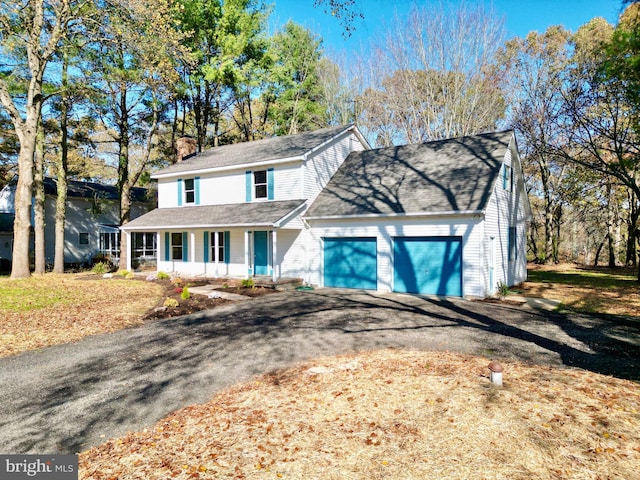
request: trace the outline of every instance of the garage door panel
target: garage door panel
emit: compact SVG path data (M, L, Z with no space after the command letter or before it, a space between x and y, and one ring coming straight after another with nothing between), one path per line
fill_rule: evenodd
M462 296L462 248L461 237L399 237L394 240L394 291L399 292L458 296Z
M377 289L377 243L375 238L361 237L351 237L347 238L324 238L324 286L331 287Z

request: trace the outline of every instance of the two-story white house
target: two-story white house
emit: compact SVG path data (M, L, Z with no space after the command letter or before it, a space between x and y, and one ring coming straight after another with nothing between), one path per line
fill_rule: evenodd
M286 277L300 278L313 285L429 294L482 297L494 293L500 281L512 285L526 280L526 231L530 211L514 136L511 131L473 136L415 145L372 149L355 125L351 125L213 148L153 174L158 183L158 208L121 227L127 236L142 231L156 231L158 248L158 270L187 276L234 277L270 276L274 281Z
M152 175L158 182L158 208L127 224L123 229L127 234L154 229L158 235L158 270L168 272L178 272L183 275L224 276L260 276L305 278L307 274L308 227L304 223L302 215L351 152L370 148L356 126L340 126L294 135L217 147L186 159Z

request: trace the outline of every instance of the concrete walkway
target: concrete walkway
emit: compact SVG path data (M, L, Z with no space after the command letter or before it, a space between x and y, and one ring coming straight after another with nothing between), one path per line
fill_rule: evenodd
M260 374L315 357L389 347L431 350L446 350L484 356L488 359L516 359L539 364L578 367L601 373L640 380L640 327L638 322L578 315L566 315L498 304L357 291L328 289L305 292L294 291L274 294L175 319L153 322L138 328L91 337L77 343L53 347L0 360L0 453L75 453L131 430L140 430L185 405L204 402L222 388Z

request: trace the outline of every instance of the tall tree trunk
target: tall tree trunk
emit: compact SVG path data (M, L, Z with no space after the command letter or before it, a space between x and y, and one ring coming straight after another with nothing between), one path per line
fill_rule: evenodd
M635 266L637 263L636 229L639 228L638 223L640 219L640 207L637 197L633 191L628 190L628 198L630 210L627 219L627 238L626 247L625 264Z
M608 264L609 268L615 268L616 264L615 251L615 241L613 229L615 220L615 213L613 210L613 188L610 182L607 186L607 225L608 247Z
M66 89L68 85L68 76L67 72L68 66L67 58L65 53L63 60L62 71L62 81L63 95L60 110L61 148L60 155L57 162L57 191L55 221L55 242L54 265L54 272L59 273L64 273L65 228L66 218L68 162L68 131L69 99Z
M553 210L553 248L552 252L553 256L553 262L556 264L560 262L560 243L561 235L562 213L562 205L557 205Z
M120 202L119 222L121 226L129 222L131 205L130 198L129 171L129 122L127 99L127 85L123 82L120 86L120 107L119 105L120 115L118 127L119 131L119 148L118 171L118 181L117 185ZM125 235L120 234L120 242L119 269L125 269L126 267L128 254Z
M36 139L37 125L40 110L39 106L27 107L27 117L23 128L16 130L20 143L20 152L18 158L18 180L16 189L15 200L14 237L13 248L11 279L30 277L30 264L29 255L31 231L31 217L34 155Z
M35 202L34 207L34 270L36 274L44 274L46 265L45 250L46 252L45 239L45 202L44 179L44 155L45 143L44 126L40 120L38 127L38 131L36 139L36 147L34 155L34 173L33 186Z
M605 242L608 238L608 233L603 239L596 250L595 255L593 266L596 267L598 266L599 259L602 249L604 246Z

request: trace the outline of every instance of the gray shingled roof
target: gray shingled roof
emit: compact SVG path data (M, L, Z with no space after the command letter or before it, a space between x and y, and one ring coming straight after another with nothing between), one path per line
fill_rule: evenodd
M351 153L305 214L306 218L319 217L352 216L376 214L404 214L479 211L485 208L494 184L499 175L501 165L512 136L511 130L412 145L390 147Z
M93 182L73 180L67 180L67 196L75 198L85 198L89 199L96 198L104 200L119 200L117 186ZM155 201L155 191L151 191L145 188L135 187L131 191L131 200L135 202L150 203ZM45 195L57 196L57 180L50 177L45 177L44 182ZM13 179L9 185L16 185L17 179Z
M352 127L352 125L336 126L299 134L265 139L215 147L154 173L151 177L184 172L192 172L220 167L248 164L280 159L300 157Z
M132 230L167 228L207 227L260 226L273 226L304 204L306 200L292 200L290 201L258 202L250 203L219 205L166 208L157 208L129 222L123 228Z

